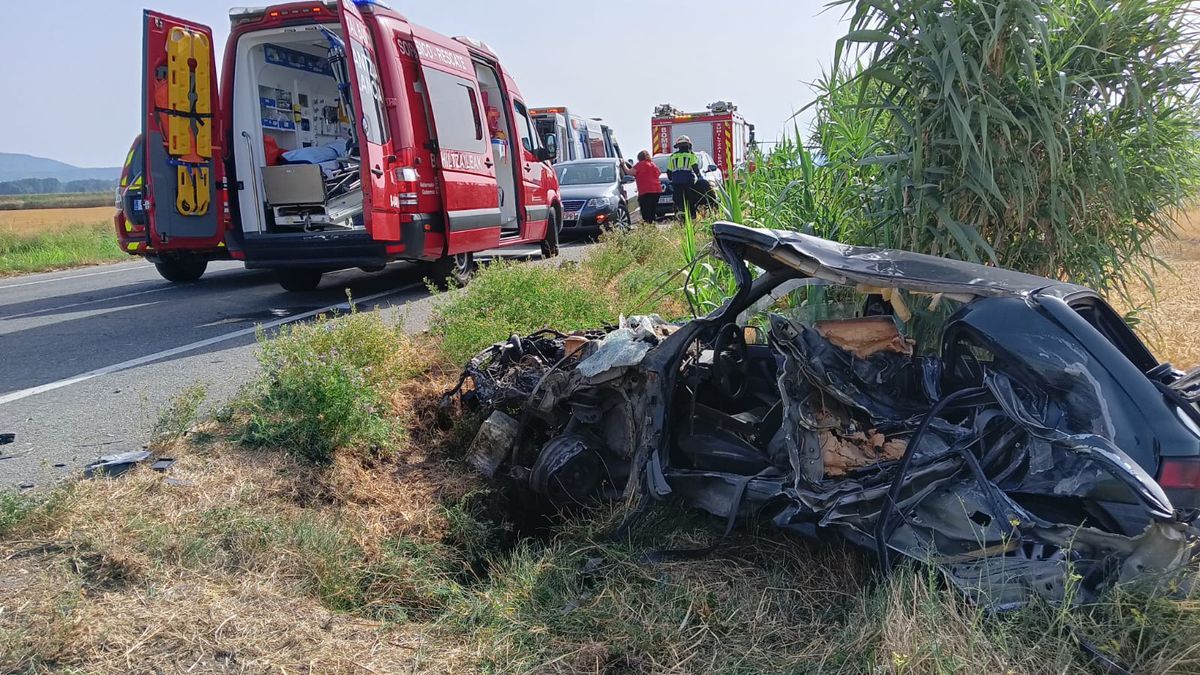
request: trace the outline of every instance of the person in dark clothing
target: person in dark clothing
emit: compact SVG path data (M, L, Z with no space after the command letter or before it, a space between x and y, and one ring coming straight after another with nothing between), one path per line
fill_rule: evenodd
M644 150L637 155L638 161L633 168L638 194L639 209L643 222L652 223L656 222L659 201L663 192L659 169L652 159L651 155L648 151Z
M701 177L699 166L699 159L692 149L692 143L689 137L685 135L679 137L675 144L675 152L669 157L667 169L668 177L671 184L677 213L682 214L686 212L692 219L696 218L700 195L697 194L696 187Z

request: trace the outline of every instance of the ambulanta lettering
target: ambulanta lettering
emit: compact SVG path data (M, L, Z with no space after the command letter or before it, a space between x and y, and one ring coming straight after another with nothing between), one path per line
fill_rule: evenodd
M465 171L482 171L484 167L483 163L482 156L477 154L460 152L452 150L441 150L441 161L443 168L447 169Z
M351 40L366 45L370 45L370 38L365 25L355 14L347 14L345 18L349 36Z
M400 209L400 200L399 195L393 194L389 196L389 204L391 208L396 209Z
M473 73L468 59L461 55L446 49L418 39L414 39L414 43L420 58L468 73Z

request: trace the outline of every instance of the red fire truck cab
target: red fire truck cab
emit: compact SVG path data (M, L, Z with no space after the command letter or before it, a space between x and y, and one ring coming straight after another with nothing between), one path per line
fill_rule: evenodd
M544 255L556 255L561 214L557 180L548 160L555 156L555 141L538 137L523 97L496 55L484 44L467 38L450 38L413 24L377 0L341 0L233 10L218 91L211 29L205 26L146 10L144 17L143 131L127 159L115 225L124 250L153 260L164 277L175 282L199 279L210 259L243 259L248 268L274 268L288 290L315 289L325 271L357 267L376 271L394 259L429 262L436 279L468 277L477 251L539 242Z
M737 106L724 100L708 105L705 112L686 113L669 104L660 105L655 108L651 121L652 147L655 155L672 153L677 138L686 135L692 140L694 150L707 152L722 172L725 179L730 179L736 170L746 163L748 150L754 142L754 125L749 123L737 111Z

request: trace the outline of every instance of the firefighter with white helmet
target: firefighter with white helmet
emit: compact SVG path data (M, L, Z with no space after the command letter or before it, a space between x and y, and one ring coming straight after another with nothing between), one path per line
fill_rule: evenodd
M667 165L667 175L672 187L673 196L677 213L687 212L692 219L696 218L699 199L696 187L701 178L698 156L693 152L691 139L685 135L681 135L676 139L674 153L670 155Z

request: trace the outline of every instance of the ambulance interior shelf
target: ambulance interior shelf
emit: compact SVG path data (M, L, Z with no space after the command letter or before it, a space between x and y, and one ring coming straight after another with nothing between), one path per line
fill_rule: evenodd
M349 106L343 100L327 46L314 41L285 47L271 42L254 49L258 66L255 70L266 167L262 167L264 195L268 208L268 231L285 232L360 228L363 198L357 149L352 147L353 131L349 122Z
M258 74L258 90L261 124L265 131L271 132L283 148L292 149L317 146L335 139L348 137L351 133L348 115L340 95L334 73L326 56L301 51L274 44L267 44L262 47L262 66ZM309 48L320 49L315 45Z

